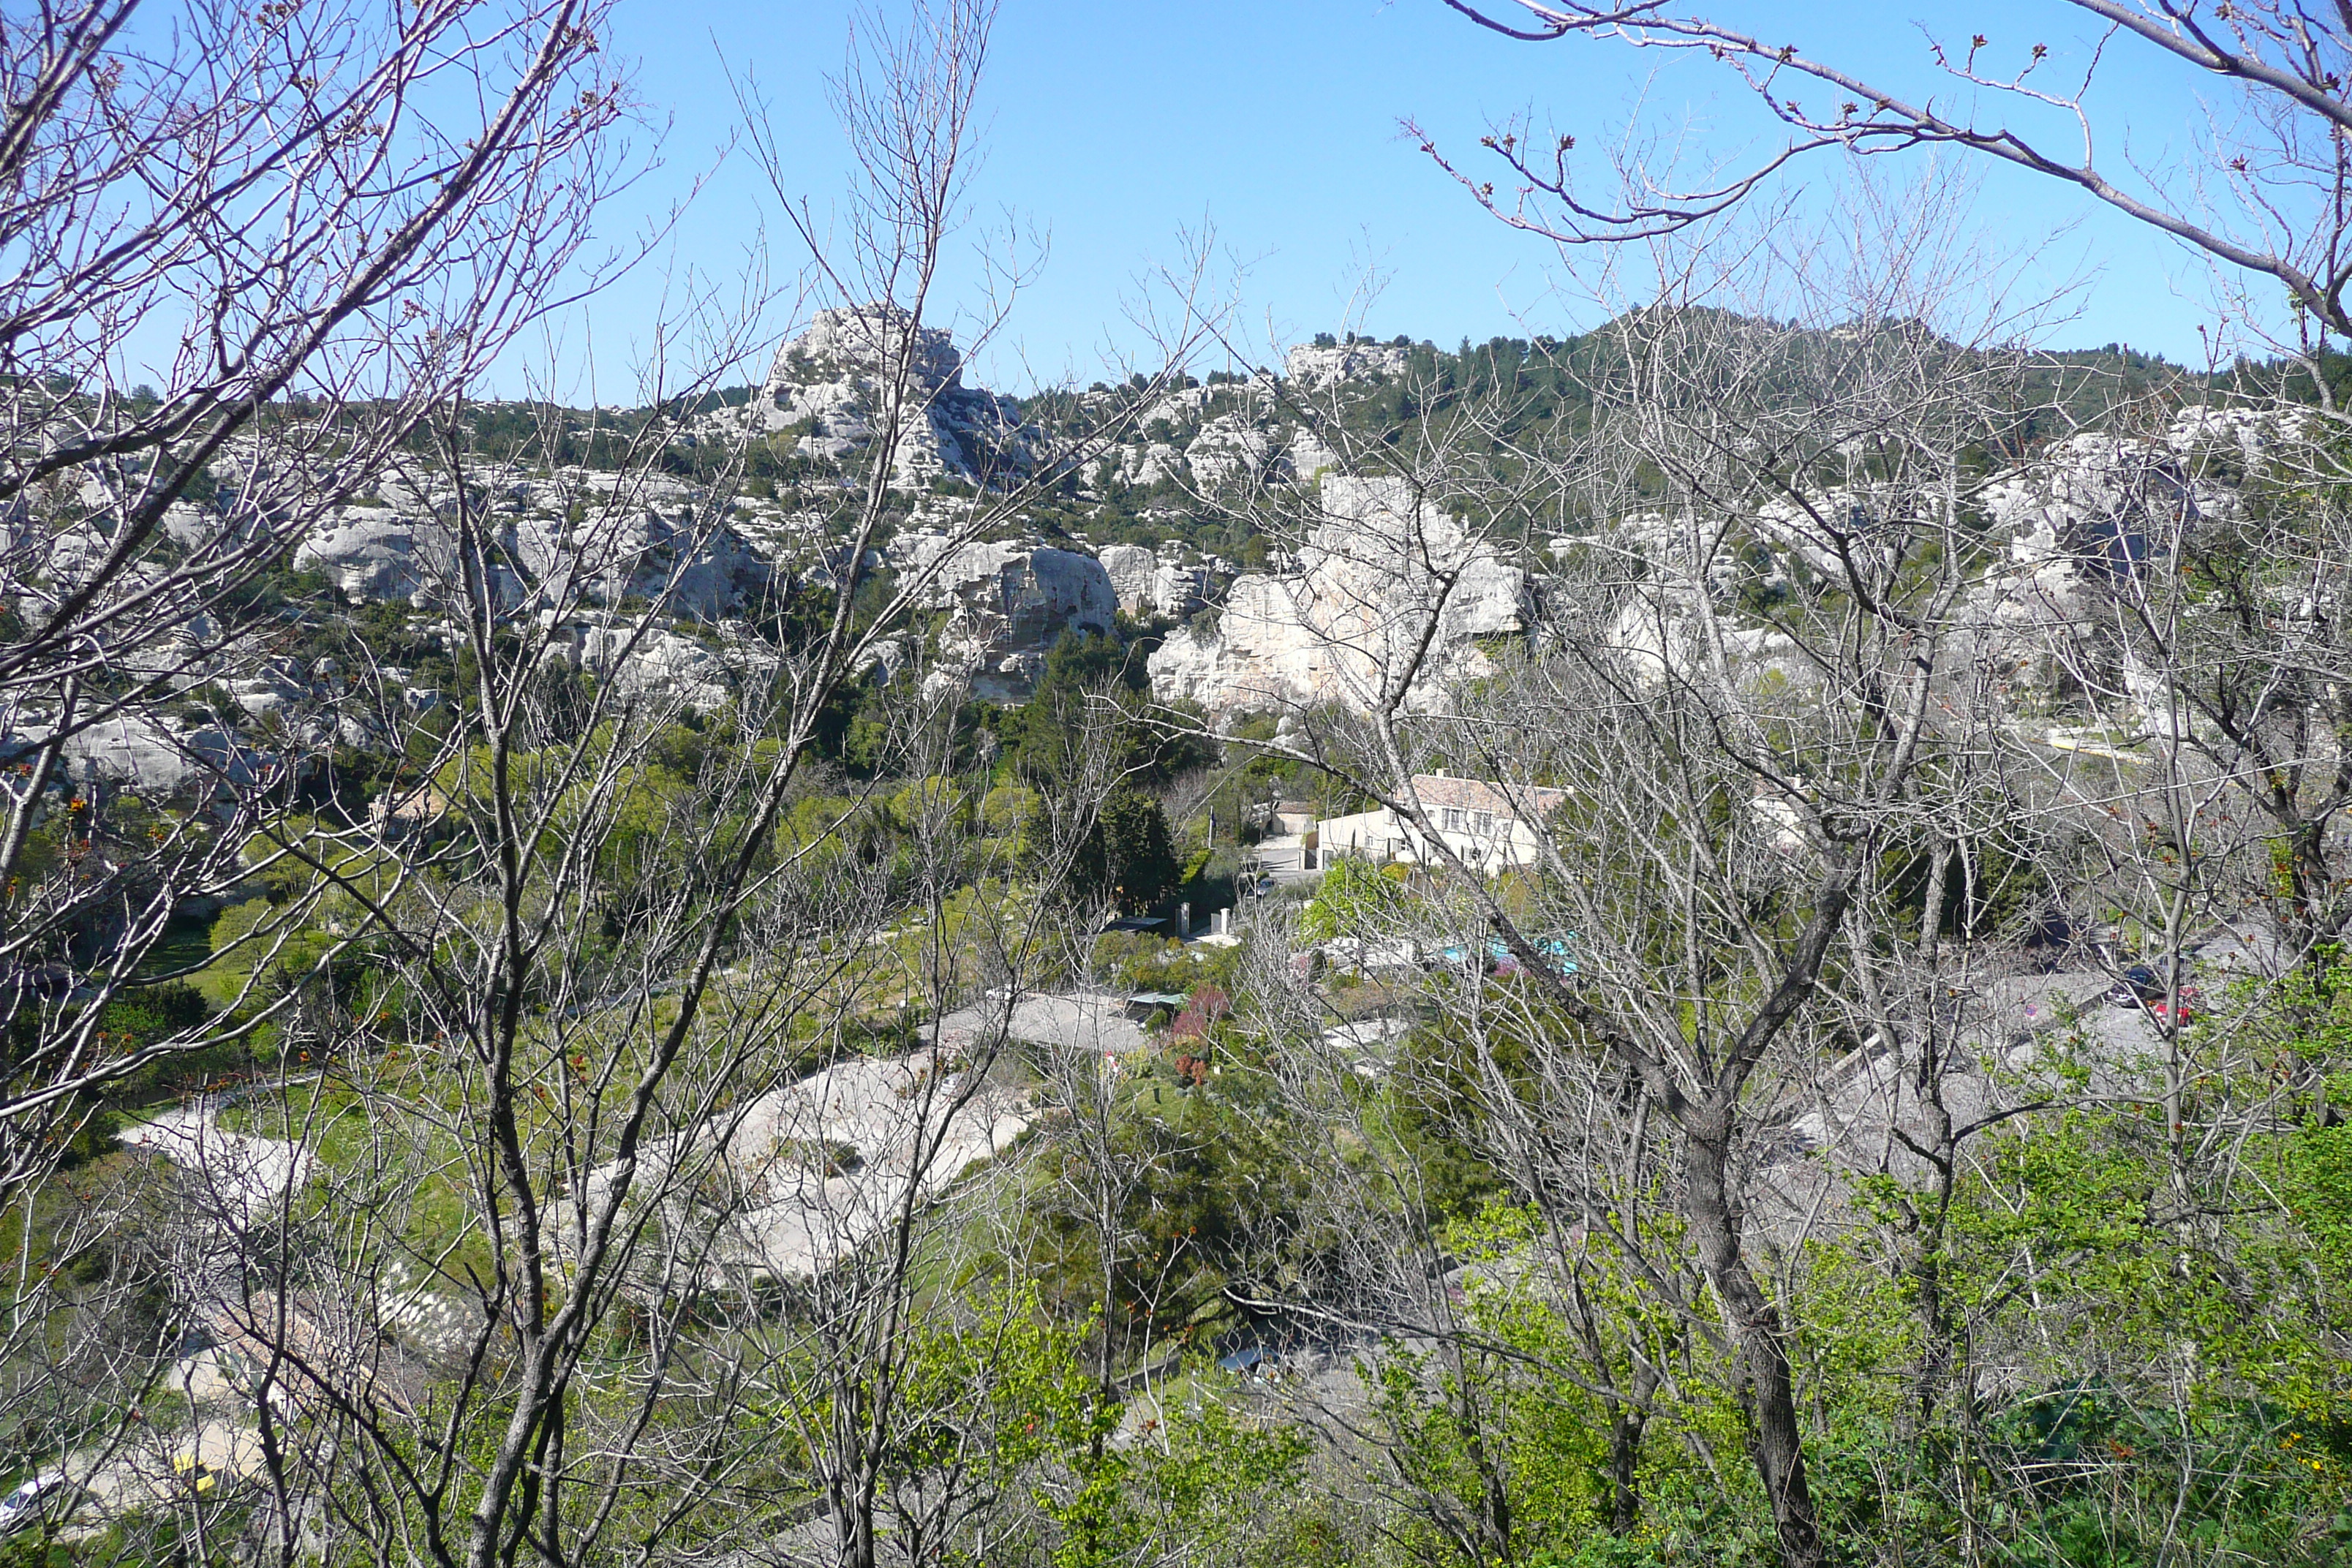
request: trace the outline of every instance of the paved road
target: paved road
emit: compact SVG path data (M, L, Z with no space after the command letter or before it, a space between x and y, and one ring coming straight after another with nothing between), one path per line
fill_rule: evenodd
M1030 1123L1028 1097L1014 1087L970 1079L957 1068L951 1046L944 1062L929 1047L896 1058L852 1058L758 1098L714 1124L662 1143L641 1160L631 1192L650 1203L685 1203L714 1181L730 1185L740 1209L731 1213L715 1251L721 1267L781 1279L804 1279L828 1268L893 1223L908 1202L928 1203L944 1194L968 1166L1003 1154ZM616 1170L607 1164L589 1177L589 1196L601 1202Z
M1107 993L1066 993L1024 994L1013 1009L1007 1031L1013 1039L1070 1051L1122 1055L1147 1047L1150 1042L1142 1029L1121 1012L1122 996ZM940 1023L940 1037L951 1047L978 1037L994 1026L1002 1012L1002 1002L985 1002L945 1016Z
M271 1213L307 1181L313 1166L310 1152L285 1141L226 1131L217 1127L215 1100L201 1097L123 1131L120 1140L127 1145L156 1152L192 1176L199 1204L242 1229Z

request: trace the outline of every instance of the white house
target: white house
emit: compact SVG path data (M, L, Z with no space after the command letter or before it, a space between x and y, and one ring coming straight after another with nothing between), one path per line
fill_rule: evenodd
M1458 778L1440 773L1413 775L1412 791L1445 846L1466 865L1488 870L1528 865L1539 859L1538 826L1567 798L1564 791ZM1418 826L1384 808L1321 821L1316 832L1315 846L1325 867L1336 856L1418 864L1443 859Z

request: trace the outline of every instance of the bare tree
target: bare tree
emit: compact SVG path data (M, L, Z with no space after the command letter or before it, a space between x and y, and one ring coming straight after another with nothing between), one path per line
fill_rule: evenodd
M0 825L0 996L9 1040L0 1097L0 1182L21 1237L4 1327L12 1450L65 1456L78 1481L103 1474L156 1500L197 1500L142 1413L184 1398L186 1314L169 1280L220 1278L218 1247L189 1245L196 1223L243 1231L257 1215L208 1210L186 1191L107 1157L114 1129L96 1100L276 1032L306 1000L258 983L217 1012L171 984L192 965L163 943L266 866L245 855L255 830L289 804L334 736L285 730L267 743L200 710L235 683L277 673L292 640L271 603L289 551L352 498L535 321L595 286L613 264L587 252L593 213L634 167L624 130L635 111L625 74L600 55L601 5L221 7L96 1L16 8L0 25L7 195L0 213L11 260L0 288L0 419L5 422L0 718L8 767ZM88 1312L74 1355L56 1354L57 1334Z
M1664 247L1652 293L1614 317L1594 374L1591 441L1551 472L1579 519L1528 661L1447 703L1406 700L1436 657L1456 575L1433 570L1405 612L1344 651L1380 675L1356 720L1309 718L1295 748L1392 816L1408 855L1460 908L1454 952L1496 945L1549 1022L1517 1030L1466 1025L1464 1077L1502 1128L1486 1140L1525 1185L1630 1258L1655 1258L1649 1238L1615 1226L1646 1135L1665 1136L1670 1198L1706 1300L1678 1294L1672 1263L1649 1262L1642 1282L1734 1356L1759 1477L1789 1563L1819 1562L1823 1547L1805 1469L1784 1289L1760 1265L1801 1236L1807 1206L1765 1175L1767 1131L1819 1091L1825 1065L1851 1044L1821 998L1853 926L1881 931L1888 910L1864 902L1880 858L1932 820L1932 777L1987 738L1958 706L1971 699L1962 602L1987 552L1969 516L1972 446L1997 430L2015 402L2023 362L2005 343L2017 320L1958 287L1972 268L1946 248L1939 220L1887 205L1856 226L1850 249ZM1436 565L1465 554L1439 485L1427 506L1391 508L1401 559ZM1534 1089L1504 1058L1479 1064L1479 1043L1506 1039L1538 1054ZM1634 1105L1654 1133L1625 1131ZM1517 864L1513 891L1495 873Z
M990 11L959 4L860 37L840 106L865 169L845 247L816 249L816 294L865 397L866 430L829 487L812 558L782 562L746 615L691 637L693 572L727 530L750 430L708 395L743 357L745 327L714 319L694 374L650 365L641 415L607 425L555 411L511 453L488 450L481 418L446 413L408 481L445 542L419 594L441 618L463 685L445 713L404 709L397 670L362 672L407 761L363 829L337 833L289 816L261 823L252 852L286 869L304 896L255 930L264 952L313 919L341 920L361 972L311 994L323 1079L278 1090L276 1135L323 1155L325 1196L289 1180L205 1310L223 1317L254 1360L273 1542L289 1556L308 1538L446 1563L579 1562L628 1542L760 1542L814 1504L843 1563L870 1565L885 1534L940 1551L989 1491L939 1447L928 1269L963 1165L1000 1152L1020 1119L1002 1071L1004 1002L982 999L979 1026L945 1024L982 988L976 942L1022 986L1063 917L1051 898L1024 897L961 785L954 694L881 655L908 635L958 549L1019 517L1106 437L1036 449L1011 412L945 518L946 551L881 574L878 546L918 509L926 438L952 384L927 311L957 225ZM873 680L889 727L877 783L839 798L811 780L813 752L837 700ZM714 481L682 490L660 468L690 440L721 449ZM591 437L608 449L598 470L554 461ZM505 514L499 499L534 485L536 523ZM1061 873L1052 857L1019 873L1052 889Z
M2352 130L2352 31L2338 14L2286 2L2210 5L2169 0L2078 0L2053 9L2053 23L2072 13L2095 34L2081 51L2053 55L2047 37L1996 42L1981 33L1927 37L1926 47L1948 91L1923 96L1856 73L1834 56L1747 32L1705 14L1675 15L1661 4L1595 5L1526 0L1500 7L1448 0L1445 5L1492 33L1530 44L1592 37L1639 49L1702 56L1733 73L1787 133L1785 142L1745 166L1684 180L1663 169L1627 187L1605 177L1601 196L1578 195L1575 136L1514 122L1484 139L1508 174L1506 191L1447 163L1482 205L1514 225L1569 244L1654 236L1725 213L1805 154L1833 150L1866 154L1949 145L2076 187L2105 205L2222 263L2284 286L2299 327L2282 347L2312 353L2327 334L2352 331L2344 291L2352 281L2343 198L2346 131ZM2113 52L2131 54L2236 101L2196 131L2194 170L2135 165L2116 128L2089 99Z
M88 1090L218 1037L194 1026L123 1047L100 1037L108 1002L130 987L174 913L240 878L238 853L268 800L284 797L301 762L168 719L187 687L247 677L273 650L252 605L255 586L332 507L372 486L382 464L536 319L597 282L583 250L597 202L628 174L626 84L598 57L598 5L422 5L388 17L364 6L170 9L96 0L12 17L5 31L8 197L0 223L14 258L0 307L10 537L1 559L12 626L0 672L13 766L0 858L9 909L0 951L16 1035L5 1090L12 1180L37 1169L34 1148Z

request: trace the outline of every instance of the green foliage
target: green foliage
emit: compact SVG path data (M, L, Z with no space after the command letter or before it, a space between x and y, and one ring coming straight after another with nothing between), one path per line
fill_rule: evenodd
M1401 866L1381 866L1352 857L1341 856L1331 860L1300 917L1299 932L1312 942L1380 935L1392 931L1410 903L1404 885L1405 868Z
M1948 865L1937 919L1938 934L1967 939L2022 932L2051 900L2045 856L1990 838L1971 842ZM1911 847L1887 852L1885 871L1886 895L1904 914L1913 934L1919 931L1933 874L1929 855Z
M1157 1420L1150 1438L1081 1468L1080 1484L1063 1492L1042 1491L1039 1501L1062 1533L1049 1559L1055 1568L1110 1568L1157 1560L1150 1554L1165 1543L1181 1543L1190 1561L1276 1564L1313 1560L1292 1554L1314 1537L1298 1504L1310 1445L1296 1427L1245 1423L1212 1400Z
M1110 765L1130 786L1155 786L1211 760L1211 749L1194 736L1171 733L1149 721L1150 689L1147 663L1157 638L1136 637L1125 641L1106 635L1066 633L1053 647L1028 703L999 721L998 729L1005 757L1018 777L1042 786L1070 779L1085 745L1106 745Z
M1686 1546L1704 1541L1697 1561L1769 1562L1769 1519L1745 1474L1721 1475L1703 1456L1737 1453L1743 1438L1734 1383L1714 1361L1691 1353L1680 1310L1658 1297L1611 1244L1594 1236L1577 1253L1565 1280L1538 1264L1541 1222L1533 1211L1498 1203L1447 1227L1446 1244L1464 1265L1459 1309L1467 1331L1454 1344L1425 1350L1389 1344L1365 1368L1405 1508L1399 1539L1410 1562L1462 1565L1666 1563L1683 1561ZM1617 1530L1611 1393L1626 1390L1642 1364L1675 1366L1675 1379L1653 1394L1634 1472L1643 1510L1628 1530Z
M1108 1330L1115 1344L1128 1348L1197 1339L1230 1310L1221 1295L1231 1268L1250 1259L1267 1227L1296 1227L1315 1173L1302 1164L1267 1076L1239 1043L1220 1054L1220 1072L1193 1080L1167 1064L1129 1058L1109 1123L1108 1156L1118 1168L1136 1173L1119 1207L1109 1293L1115 1306ZM1076 1200L1077 1186L1054 1186L1039 1195L1023 1215L1037 1256L1036 1272L1049 1307L1066 1312L1091 1310L1105 1296L1097 1215Z
M1101 884L1120 909L1130 911L1153 907L1177 886L1180 873L1165 815L1158 801L1124 785L1107 796L1098 819Z
M901 1396L917 1417L908 1424L908 1436L893 1455L890 1474L898 1484L919 1486L944 1466L961 1466L986 1490L1012 1485L1048 1460L1073 1464L1090 1453L1116 1423L1117 1411L1105 1405L1081 1362L1086 1324L1055 1324L1043 1315L1034 1284L1003 1288L976 1304L971 1317L938 1315L919 1321L909 1335L907 1376Z
M1178 940L1134 931L1108 931L1095 940L1088 973L1097 981L1128 992L1188 993L1202 975L1199 948L1189 948Z

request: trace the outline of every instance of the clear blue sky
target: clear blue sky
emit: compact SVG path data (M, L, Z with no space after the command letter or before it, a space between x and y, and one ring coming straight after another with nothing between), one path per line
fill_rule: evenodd
M1767 146L1772 134L1733 82L1695 60L1676 65L1591 42L1519 46L1479 30L1432 0L1004 0L985 87L986 163L971 194L977 216L998 223L1008 210L1051 237L1049 259L1019 304L1003 350L977 365L974 379L1017 389L1035 376L1096 376L1104 346L1133 343L1120 310L1139 270L1177 253L1179 231L1209 221L1238 261L1255 339L1290 339L1339 327L1369 264L1386 278L1362 330L1438 341L1572 330L1582 324L1549 247L1487 219L1396 131L1407 115L1468 158L1489 122L1524 110L1595 143L1622 129L1643 92L1653 116L1696 122L1722 151ZM763 235L782 267L796 259L765 188L742 153L718 159L737 119L722 66L755 72L772 100L796 187L822 212L843 187L844 148L824 87L843 56L850 7L823 0L742 6L707 0L621 0L614 49L638 61L643 96L670 118L662 167L612 213L614 233L675 197L696 170L717 168L661 257L595 302L590 314L602 393L611 401L674 264L721 279L740 276ZM2123 342L2181 359L2199 355L2198 323L2211 320L2204 265L2068 192L2021 174L1988 178L1976 211L1999 240L2030 246L2056 232L2048 275L2088 277L2078 318L2051 334L2061 347ZM1982 31L2012 55L2044 41L2060 61L2082 56L2089 34L2078 14L2059 4L1740 5L1725 16L1927 93L1937 82L1922 32ZM2147 163L2179 157L2196 88L2116 49L2095 100L2116 107L2110 134Z

